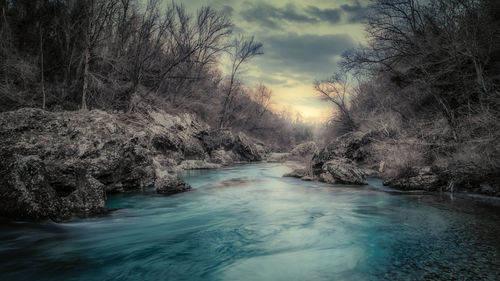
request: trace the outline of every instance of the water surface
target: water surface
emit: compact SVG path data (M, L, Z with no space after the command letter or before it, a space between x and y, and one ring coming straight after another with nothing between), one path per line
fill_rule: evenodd
M158 196L151 191L108 196L107 208L120 208L108 216L60 224L8 222L0 223L0 280L424 280L500 280L500 229L498 209L484 207L465 201L419 195L415 196L388 193L379 190L381 182L369 180L371 186L359 187L321 184L280 177L289 169L279 164L253 164L212 171L193 171L183 174L184 179L194 187L194 191L169 197Z

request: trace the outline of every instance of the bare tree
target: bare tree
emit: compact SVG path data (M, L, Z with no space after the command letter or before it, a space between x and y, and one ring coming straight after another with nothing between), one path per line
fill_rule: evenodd
M183 6L174 3L166 9L165 14L160 15L159 1L150 0L146 13L142 20L141 27L134 42L133 51L131 58L131 75L133 83L131 105L129 109L133 108L133 101L139 85L144 84L149 88L149 92L159 96L169 97L172 104L176 104L177 97L188 91L189 86L204 78L202 74L209 71L209 66L217 63L217 56L227 48L223 41L231 34L231 21L221 13L207 7L200 9L195 18L188 14Z
M250 92L250 97L259 105L256 110L259 117L261 117L267 112L268 112L271 104L272 92L268 87L261 83L254 89L254 90Z
M234 42L232 47L231 58L231 71L229 79L229 83L227 87L227 92L223 100L223 105L220 114L219 128L225 127L227 121L227 117L230 105L234 97L235 87L237 84L237 76L241 69L242 65L247 62L252 58L259 55L263 54L262 49L262 43L254 42L254 38L252 37L248 40L243 37L238 37Z
M355 129L356 125L349 111L349 95L353 94L353 90L352 81L347 74L343 73L334 74L330 79L319 81L314 82L314 88L316 92L317 92L321 99L331 102L335 105L338 115L338 121L342 123L346 130L349 131Z
M169 34L171 41L168 48L170 51L161 63L161 70L155 79L154 91L158 95L161 87L167 79L174 79L178 81L195 80L199 80L206 66L216 62L217 55L228 47L223 42L231 33L231 21L221 13L214 10L209 7L204 7L198 11L195 21L188 15L182 5L174 5L175 16L176 20L174 24L169 27ZM172 75L176 68L183 66L185 67L184 75Z
M84 5L85 16L84 39L83 64L83 79L82 92L81 111L87 111L87 101L88 85L91 72L90 67L90 60L94 49L103 39L104 29L115 13L116 12L117 0L85 0Z

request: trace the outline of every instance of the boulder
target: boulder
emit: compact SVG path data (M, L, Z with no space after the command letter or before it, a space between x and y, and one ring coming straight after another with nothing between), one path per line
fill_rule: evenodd
M250 138L243 133L239 132L241 133L238 133L235 139L235 144L233 148L233 152L238 155L240 156L240 160L243 161L258 161L262 160L262 155L259 154L259 150L255 144L255 142Z
M85 170L75 169L74 177L54 175L46 166L45 162L35 155L17 156L9 158L9 162L2 162L1 166L3 175L0 179L0 196L2 203L0 207L0 214L5 217L18 219L41 220L50 219L54 221L64 221L76 216L82 217L99 214L106 213L105 202L106 195L104 185L94 178ZM57 178L57 182L52 181Z
M269 162L273 162L271 163L278 162L283 162L290 158L290 153L271 153L267 156L266 161Z
M344 158L338 157L332 159L325 163L323 165L320 170L313 171L314 174L320 181L333 184L346 184L363 185L367 184L365 176L361 169L357 168L355 164L351 160Z
M172 175L165 175L158 177L155 181L155 191L159 194L166 195L170 195L185 192L191 190L191 186L182 180Z
M261 160L267 158L268 155L270 154L271 150L263 143L256 141L255 144L257 154L260 156Z
M335 158L341 157L357 162L361 162L370 157L370 151L369 146L375 133L352 132L343 135L330 142L322 149L315 153L312 159L312 169L319 172L325 163Z
M234 163L236 158L237 158L235 154L230 150L218 149L219 150L214 150L210 153L210 157L209 161L212 163L223 165L228 165Z
M269 162L275 162L296 161L305 163L310 162L313 156L318 150L315 142L311 141L310 142L306 142L298 145L293 148L289 153L272 153L265 159Z
M404 190L420 190L433 191L438 190L447 183L443 180L441 176L430 167L422 167L420 168L412 168L404 173L397 176L384 179L383 184L385 185Z
M197 136L200 140L203 146L209 153L215 150L223 149L225 150L229 150L233 148L235 142L235 138L231 130L226 128L220 129L208 129L200 132Z
M290 177L301 178L301 179L305 177L310 177L312 174L310 170L309 169L299 168L300 169L295 169L291 172L284 174L283 177Z
M232 151L235 156L234 161L260 161L263 157L262 152L265 151L261 146L256 144L257 142L241 132L235 135L228 129L223 128L221 129L208 130L199 133L197 137L199 138L203 146L209 154L218 150Z
M317 151L318 149L315 142L313 141L309 141L311 142L306 142L298 145L294 147L290 153L291 158L292 157L296 157L301 159L305 159L309 160Z
M81 217L105 212L105 192L113 192L144 188L153 184L155 176L151 158L151 152L145 136L138 134L116 116L97 110L85 112L49 112L38 109L25 108L15 111L0 113L0 161L2 165L0 201L10 202L0 209L0 216L18 219L51 219L55 221L65 220L77 216ZM12 208L18 201L20 208ZM26 172L30 177L22 176Z

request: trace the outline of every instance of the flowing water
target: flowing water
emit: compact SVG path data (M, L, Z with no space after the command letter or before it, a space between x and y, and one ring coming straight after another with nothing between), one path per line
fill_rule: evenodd
M498 209L485 208L470 202L432 196L404 195L380 191L380 181L370 180L371 186L358 187L321 184L280 177L290 169L278 164L265 164L261 163L207 171L194 171L183 174L184 179L193 186L194 191L169 197L158 196L151 191L108 196L107 208L120 208L111 215L61 224L6 222L0 223L0 280L288 280L500 280L500 225Z

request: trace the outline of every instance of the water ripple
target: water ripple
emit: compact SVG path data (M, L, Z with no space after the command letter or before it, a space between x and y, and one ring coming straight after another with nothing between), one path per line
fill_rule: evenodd
M278 164L252 164L210 171L191 171L181 175L196 189L192 192L169 197L158 196L151 192L109 195L108 208L120 208L109 216L82 220L63 224L43 223L39 224L0 222L0 280L436 280L500 280L500 235L498 209L485 209L466 201L417 195L395 195L392 190L384 190L379 181L369 179L371 186L357 187L341 185L335 186L280 177L289 169Z

